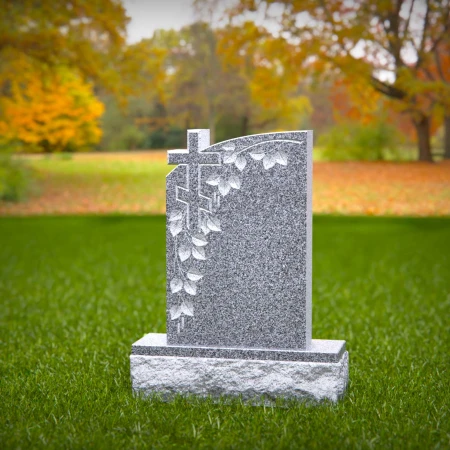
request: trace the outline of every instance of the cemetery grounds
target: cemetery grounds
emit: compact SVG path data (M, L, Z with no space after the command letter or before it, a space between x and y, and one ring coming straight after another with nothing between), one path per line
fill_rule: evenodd
M237 400L225 403L179 398L171 404L132 396L129 375L130 344L149 332L165 332L165 256L164 177L168 170L163 153L32 157L40 188L24 204L0 204L0 345L0 448L331 448L450 448L450 164L388 163L317 163L314 170L313 277L313 338L346 339L350 357L350 385L344 398L337 404L324 403L317 406L293 403L286 408L251 407Z

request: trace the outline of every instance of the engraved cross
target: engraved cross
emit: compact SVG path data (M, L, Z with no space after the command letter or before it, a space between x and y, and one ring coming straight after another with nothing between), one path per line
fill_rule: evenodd
M205 129L198 130L188 130L188 150L173 150L168 152L168 165L177 164L186 165L187 181L186 188L176 186L176 199L186 205L187 211L187 224L189 229L194 232L199 231L200 227L200 218L201 210L211 212L211 199L201 193L201 167L208 165L216 166L221 164L219 153L205 152L203 150L210 146L209 130Z

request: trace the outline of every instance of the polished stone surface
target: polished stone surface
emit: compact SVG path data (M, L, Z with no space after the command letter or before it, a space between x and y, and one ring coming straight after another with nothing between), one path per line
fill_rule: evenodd
M312 131L261 134L233 139L209 147L209 130L190 130L188 134L189 149L168 152L169 164L179 164L167 177L167 341L171 345L272 349L307 350L311 345L311 275L312 231L311 227Z
M130 355L132 390L145 395L157 395L168 401L177 395L193 395L201 397L211 397L217 399L224 397L240 397L245 401L255 404L275 404L276 399L295 399L305 401L315 401L330 400L335 402L344 394L348 380L348 352L344 352L339 361L334 363L275 361L268 361L240 359Z
M177 394L207 397L238 396L253 403L273 404L276 398L337 401L343 394L348 382L348 354L345 349L345 341L311 339L312 227L312 131L261 134L234 139L209 146L209 130L188 130L188 150L176 150L168 152L168 163L178 165L166 178L167 208L167 334L148 334L133 344L130 360L133 391L149 395L157 394L168 400Z
M211 358L241 359L291 361L316 362L338 362L345 351L345 341L331 340L317 340L313 339L309 350L287 350L283 349L251 348L201 347L168 345L167 342L166 334L152 333L146 335L132 345L132 355L167 356Z

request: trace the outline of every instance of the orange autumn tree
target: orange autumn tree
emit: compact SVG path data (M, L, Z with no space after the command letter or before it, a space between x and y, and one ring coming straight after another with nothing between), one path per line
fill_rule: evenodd
M366 125L374 122L379 119L380 110L380 106L383 102L382 95L373 90L368 90L365 85L358 80L347 78L341 77L334 79L330 96L333 107L333 113L335 121L349 120Z
M95 80L97 84L115 93L122 89L121 77L123 68L119 60L123 57L127 23L129 19L126 15L125 8L120 0L67 0L63 1L45 0L3 0L1 5L0 24L0 65L4 65L13 53L52 68L61 66L75 68L84 79ZM0 77L0 84L4 81Z
M327 130L326 134L319 136L319 144L323 149L322 156L328 159L339 160L384 160L390 155L401 156L398 152L398 145L407 135L401 135L400 130L404 133L404 125L409 123L406 117L395 110L392 105L388 105L388 100L374 90L368 90L361 81L345 78L340 75L331 80L329 94L329 98L332 108L335 125ZM412 131L408 129L408 136Z
M418 96L422 97L421 102L427 102L429 106L429 110L433 112L436 119L432 125L442 124L444 128L444 159L450 159L450 32L446 34L446 38L439 41L433 54L427 54L424 63L419 72L420 84L416 90Z
M8 95L0 96L0 140L4 145L13 142L18 143L20 150L38 152L70 151L86 149L99 142L101 135L99 119L103 112L103 104L94 97L91 86L83 81L76 73L66 68L49 71L22 61L21 70L16 70L14 76L9 77Z
M239 26L228 25L218 30L218 53L225 72L232 74L235 79L235 88L230 99L234 100L227 108L240 116L242 121L241 134L248 134L249 130L261 132L281 129L298 128L301 122L312 113L312 109L309 99L298 92L299 74L289 69L296 62L296 48L284 39L276 37L265 28L247 20Z
M5 147L12 151L11 140L19 142L21 149L37 151L56 151L81 149L97 143L100 137L98 120L104 108L95 98L90 83L95 83L96 93L107 91L120 99L129 94L136 77L136 63L125 44L126 28L129 19L121 0L72 0L60 1L5 0L2 4L2 12L0 16L0 140L9 144Z
M430 142L432 117L436 114L435 99L448 111L448 100L450 93L448 82L441 79L424 84L420 76L421 70L428 70L439 51L441 44L449 41L450 27L450 0L382 0L378 1L364 0L294 0L238 0L231 14L235 18L240 18L245 13L263 11L271 19L279 34L289 42L296 43L298 48L298 62L292 66L296 72L312 68L313 57L322 63L315 66L317 71L327 70L330 66L347 77L363 82L368 89L373 89L395 103L398 109L408 116L416 130L419 160L429 161L433 159ZM271 6L278 7L277 14L272 15Z
M395 125L400 135L410 141L414 141L416 137L414 131L414 129L406 114L400 109L396 103L374 90L366 89L365 85L359 80L341 77L332 80L332 88L329 97L332 105L334 120L338 123L349 121L364 125L373 125L377 123L384 122L391 125ZM434 120L431 124L431 133L434 134L437 129L438 122Z

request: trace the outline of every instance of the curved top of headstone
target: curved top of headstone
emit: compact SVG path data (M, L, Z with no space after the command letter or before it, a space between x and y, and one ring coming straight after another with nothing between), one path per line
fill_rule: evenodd
M311 232L312 131L277 132L242 137L209 146L209 130L188 130L188 149L168 151L168 163L178 165L166 178L167 207L167 336L169 344L221 347L308 349L311 342Z

